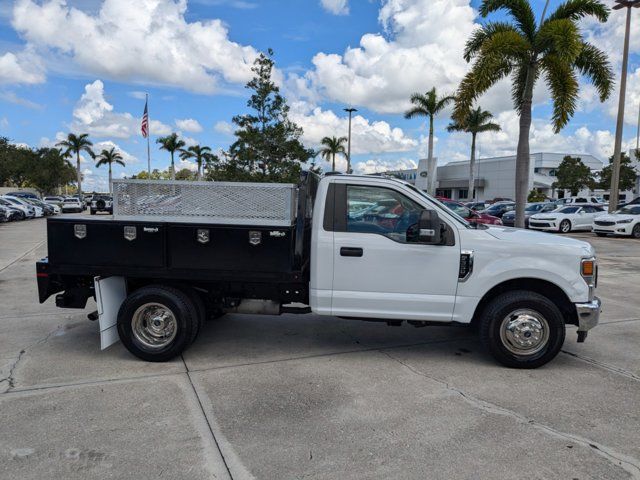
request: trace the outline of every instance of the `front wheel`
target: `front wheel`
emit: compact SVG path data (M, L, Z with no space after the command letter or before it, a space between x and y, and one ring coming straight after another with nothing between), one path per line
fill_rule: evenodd
M565 325L563 317L556 305L547 298L537 293L529 291L514 291L501 294L490 302L483 312L480 324L480 340L499 363L512 368L537 368L552 360L559 352L565 340Z
M560 232L564 234L569 233L571 230L571 223L570 221L565 219L560 223L559 228Z
M183 352L191 343L197 333L199 321L199 312L190 297L184 292L176 288L165 286L158 285L144 287L131 293L122 304L118 312L117 327L120 338L124 345L132 354L146 361L161 362L170 360Z
M640 223L638 224L636 224L633 228L631 236L634 238L639 239L640 239Z

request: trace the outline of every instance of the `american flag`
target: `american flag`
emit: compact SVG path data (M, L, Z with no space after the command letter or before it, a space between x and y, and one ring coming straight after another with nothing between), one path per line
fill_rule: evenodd
M147 107L148 100L146 100L145 103L144 113L143 114L141 126L141 132L143 137L147 139L149 132L149 126L148 109L148 105Z

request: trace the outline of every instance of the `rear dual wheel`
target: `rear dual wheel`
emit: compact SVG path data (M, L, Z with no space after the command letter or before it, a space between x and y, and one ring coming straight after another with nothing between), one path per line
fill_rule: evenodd
M117 322L117 327L120 339L128 350L136 356L146 361L159 362L167 361L179 355L193 342L196 337L203 319L203 307L197 301L197 294L190 288L181 289L162 285L144 287L131 293L122 304L119 310Z

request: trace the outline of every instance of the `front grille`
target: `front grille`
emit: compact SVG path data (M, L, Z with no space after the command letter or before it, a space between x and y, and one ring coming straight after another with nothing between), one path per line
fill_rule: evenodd
M613 221L596 220L594 221L595 225L604 226L611 226L615 225L615 222Z
M537 227L549 227L551 226L550 223L546 222L536 222L530 221L529 224L530 226Z

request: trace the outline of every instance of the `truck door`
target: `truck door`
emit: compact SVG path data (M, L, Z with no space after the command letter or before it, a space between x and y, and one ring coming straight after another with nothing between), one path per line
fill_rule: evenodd
M417 222L423 207L401 192L388 187L352 184L336 184L333 254L333 265L332 314L342 316L443 321L451 321L458 282L460 255L459 241L456 245L428 245L408 242L406 233L408 228Z

